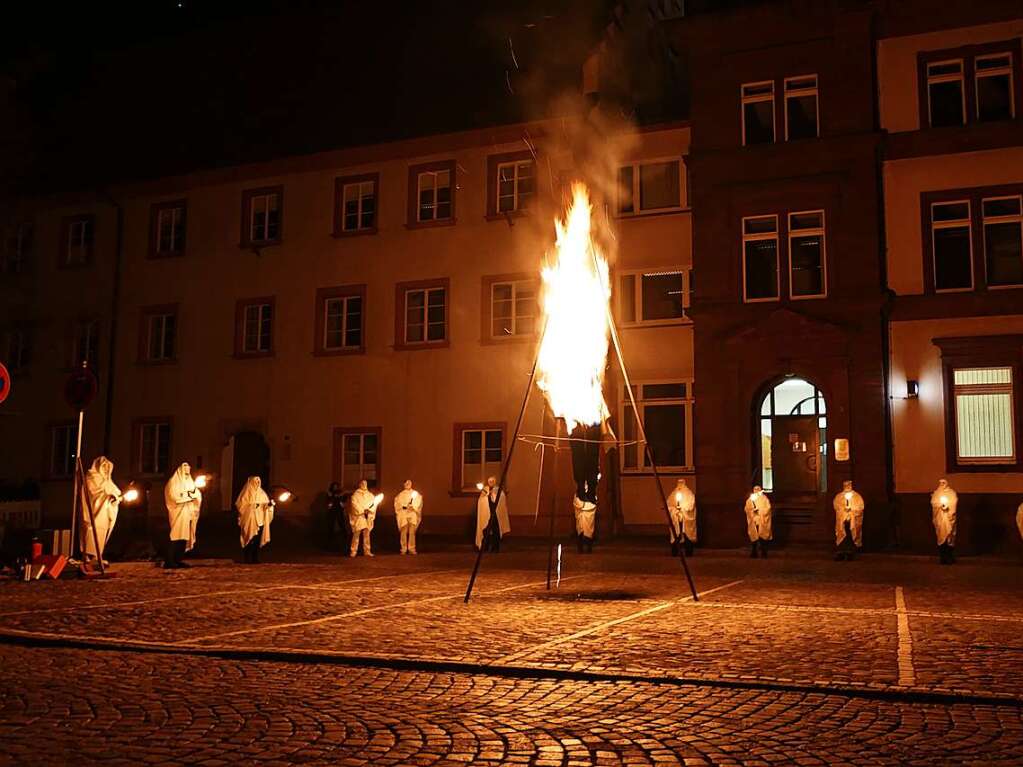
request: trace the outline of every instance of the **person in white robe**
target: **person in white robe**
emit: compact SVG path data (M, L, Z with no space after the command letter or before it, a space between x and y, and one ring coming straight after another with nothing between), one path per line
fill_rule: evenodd
M954 553L957 529L957 507L958 499L956 491L949 485L946 479L940 479L937 487L931 497L932 521L935 531L937 544L939 552L939 560L941 564L953 564L955 560Z
M694 545L697 539L696 512L696 502L695 495L684 478L679 478L676 487L669 497L669 505L673 530L670 537L673 555L677 555L679 543L683 544L686 556L693 556L695 552Z
M579 553L592 553L595 534L596 504L588 500L583 500L577 495L573 495L573 503L578 549Z
M236 499L235 506L238 513L238 523L240 530L240 541L243 552L244 562L248 564L259 563L259 549L271 542L270 529L274 514L274 503L263 489L260 476L249 477Z
M102 559L105 547L114 528L123 496L119 488L112 480L113 463L104 456L99 456L93 462L85 478L89 507L83 510L83 523L81 527L81 548L85 555L86 560ZM97 540L99 548L97 552Z
M747 498L744 509L747 521L747 531L751 546L750 557L755 558L759 557L767 558L768 545L772 538L771 504L766 494L760 486L754 486L751 495Z
M1016 517L1016 522L1017 528L1022 540L1023 538L1023 503L1021 503L1017 510Z
M165 486L164 493L170 528L169 540L170 544L164 567L169 569L189 567L182 559L184 553L193 549L196 541L197 523L201 509L202 495L191 474L190 465L185 461L176 470Z
M477 520L475 544L477 549L486 546L487 550L499 552L501 539L511 531L506 499L508 491L502 487L499 498L496 477L490 476L481 490L477 503Z
M399 533L401 554L417 555L416 542L416 531L422 519L423 498L421 494L413 488L412 480L408 479L404 482L402 491L395 496L394 505L397 526Z
M353 558L357 556L360 538L362 542L363 554L368 557L373 557L371 546L371 533L374 526L377 508L382 496L375 496L368 490L368 484L366 480L360 480L357 489L352 493L348 506L348 513L352 534L349 556Z
M862 528L865 505L862 496L853 489L852 481L843 481L843 490L834 496L833 503L835 518L836 552L835 557L836 561L853 560L857 552L862 546Z

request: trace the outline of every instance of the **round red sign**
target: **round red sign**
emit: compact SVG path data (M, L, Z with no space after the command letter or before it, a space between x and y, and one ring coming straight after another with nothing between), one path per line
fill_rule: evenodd
M0 403L2 403L9 395L11 388L11 377L8 370L3 363L0 363Z
M93 401L98 389L98 383L95 373L85 365L72 371L66 380L64 390L65 401L76 411L82 411Z

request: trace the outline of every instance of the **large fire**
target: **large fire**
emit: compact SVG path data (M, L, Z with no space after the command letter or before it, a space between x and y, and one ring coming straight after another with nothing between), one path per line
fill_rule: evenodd
M592 426L602 423L609 415L602 391L609 344L608 305L610 298L608 262L591 236L591 204L586 186L577 182L572 188L572 202L565 219L555 221L556 241L552 262L543 268L543 305L546 327L537 363L537 383L546 396L553 415L564 419L570 433L577 425Z

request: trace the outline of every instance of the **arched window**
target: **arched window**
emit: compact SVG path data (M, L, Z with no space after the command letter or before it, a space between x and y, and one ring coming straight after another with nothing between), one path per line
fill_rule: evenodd
M816 386L802 378L790 377L784 379L768 390L761 401L759 410L760 436L760 484L768 493L774 489L774 480L772 462L772 442L773 420L775 416L804 415L816 415L818 419L820 453L819 492L825 492L827 488L827 444L826 431L827 425L825 397Z

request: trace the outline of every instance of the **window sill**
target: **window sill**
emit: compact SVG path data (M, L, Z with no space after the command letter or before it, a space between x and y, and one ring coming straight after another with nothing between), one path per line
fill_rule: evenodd
M244 241L239 244L239 248L244 249L259 249L269 247L278 246L282 244L282 240L280 239L269 241Z
M374 227L352 230L335 230L332 234L333 238L342 239L363 236L370 236L378 234L378 229L375 225Z
M448 218L439 220L410 222L405 224L405 228L409 230L441 228L453 226L457 223L457 218Z
M683 318L664 320L657 320L626 322L618 322L619 329L636 329L666 327L683 327L690 326L694 323L690 317L683 317Z
M1023 473L1023 465L1018 461L1010 463L986 463L954 464L946 468L948 473L993 473L1016 474Z
M178 361L176 357L174 358L156 360L142 359L137 360L137 364L142 367L163 367L177 364Z
M275 356L275 352L271 350L266 352L239 352L237 351L232 354L233 358L238 360L259 359L271 358Z
M147 255L147 260L151 260L158 261L172 259L182 258L186 255L184 250L178 250L174 251L166 251L162 252L152 251Z
M690 207L660 209L648 211L642 211L635 213L618 213L614 215L615 220L620 221L654 218L680 214L691 213L693 209Z
M499 221L510 221L519 218L527 217L531 212L527 209L518 209L518 210L499 213L490 213L485 216L485 220L490 222Z
M347 348L337 349L327 349L319 348L313 350L312 355L315 357L329 357L352 356L365 354L366 350L364 346Z
M435 349L447 349L450 345L449 339L444 341L413 343L405 343L395 344L392 348L396 351L415 351Z
M516 345L520 344L535 343L538 337L536 333L525 335L495 336L490 336L481 338L480 343L483 345L497 346L506 345Z

